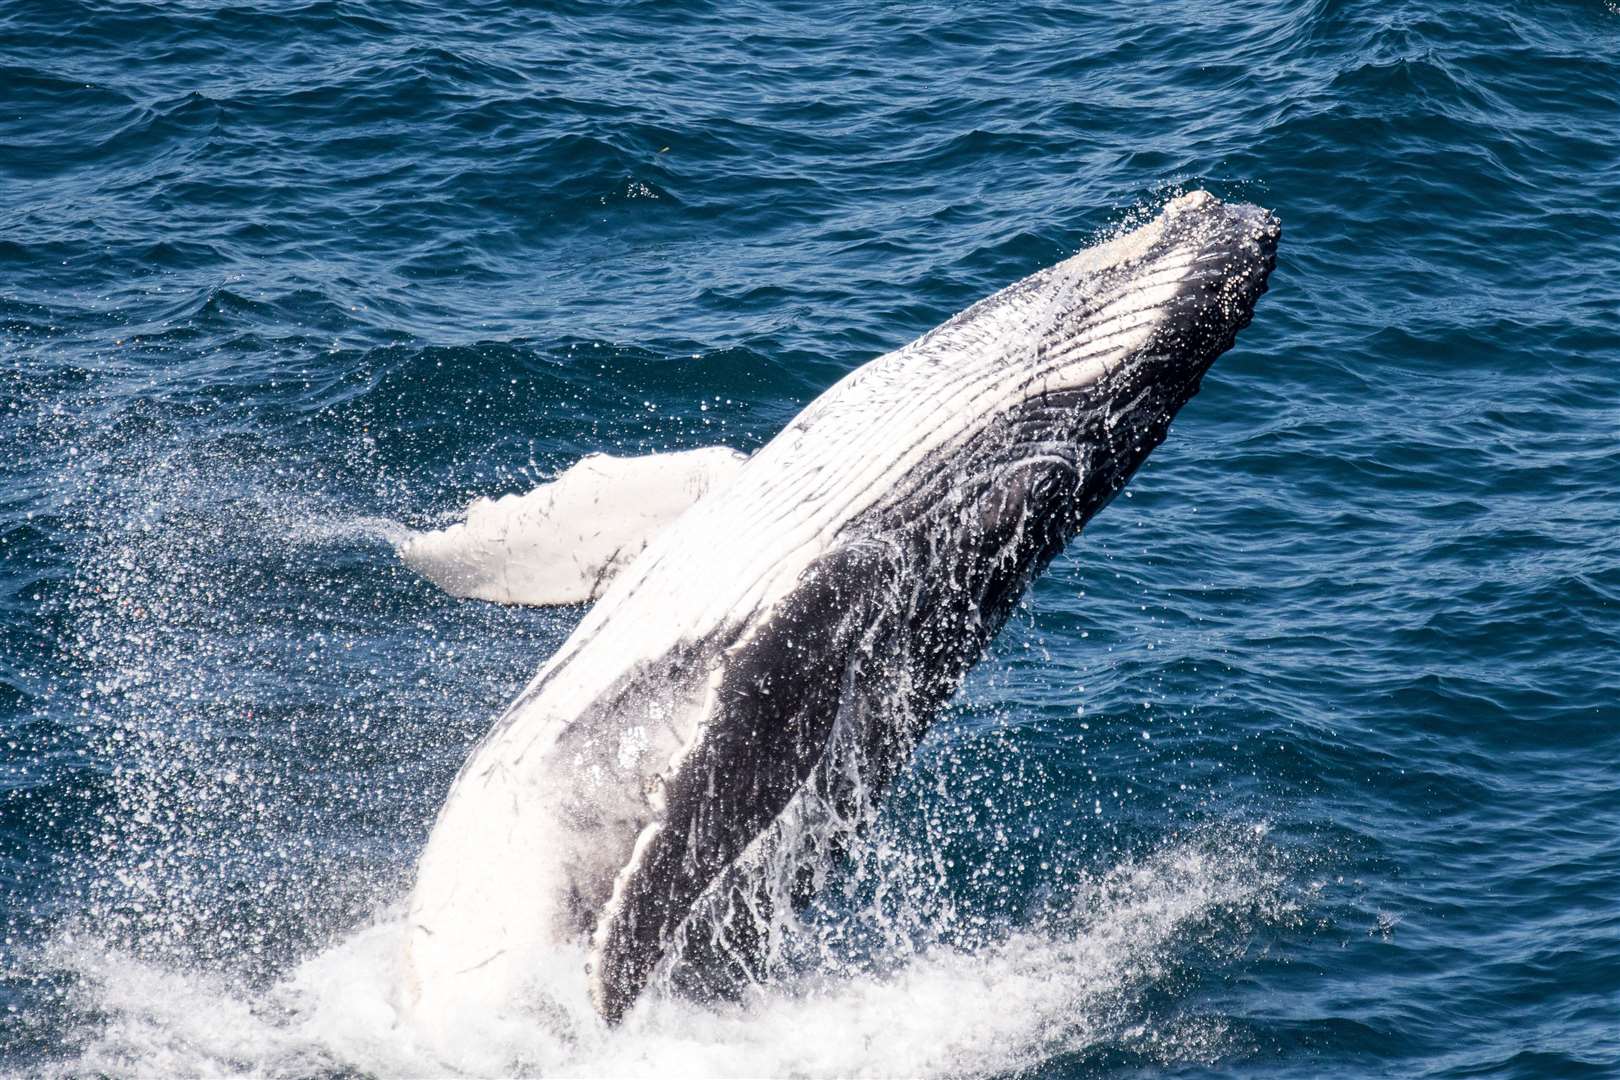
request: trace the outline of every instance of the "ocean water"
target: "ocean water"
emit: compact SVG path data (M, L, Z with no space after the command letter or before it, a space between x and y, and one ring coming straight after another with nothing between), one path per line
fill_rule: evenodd
M1047 1077L1620 1076L1620 7L1596 0L1482 6L1435 0L916 5L261 2L5 0L0 18L0 1073L22 1075L1014 1075ZM1286 230L1270 294L1135 482L1045 575L932 732L876 824L861 881L809 914L843 950L726 1005L654 993L616 1030L578 1009L435 1055L396 1024L389 996L401 900L446 787L473 742L581 615L452 600L399 566L382 535L451 520L472 497L524 491L589 452L760 445L834 379L984 296L1199 187L1273 208Z

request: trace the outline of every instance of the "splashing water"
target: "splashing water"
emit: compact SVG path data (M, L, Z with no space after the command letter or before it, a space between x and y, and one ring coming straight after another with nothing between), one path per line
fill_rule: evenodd
M1235 959L1254 929L1296 920L1295 900L1263 829L1208 831L1105 866L1055 855L1017 917L987 909L950 850L953 814L984 821L981 787L957 781L982 763L946 724L882 810L864 798L801 798L756 857L780 893L762 919L769 960L736 1000L688 1001L672 963L621 1028L605 1028L587 1002L582 957L564 950L538 979L545 1008L500 1018L429 1052L395 1014L401 894L448 772L537 653L567 633L569 616L450 601L392 568L393 520L345 513L340 503L235 454L168 446L101 485L70 605L73 654L86 678L79 716L112 768L80 863L67 871L86 900L25 962L52 977L76 1050L52 1066L64 1073L305 1076L349 1068L384 1074L886 1075L996 1072L1101 1048L1176 1061L1215 1054L1231 1040L1222 1022L1182 1014L1173 985L1196 953ZM1010 815L975 861L979 874L1017 859ZM1003 803L1026 813L1056 794L1019 783L997 785ZM819 899L801 911L786 896L806 866L818 875ZM405 639L419 650L411 680L386 645ZM451 718L435 737L399 722L427 713ZM844 729L844 779L860 780L854 732Z
M582 976L554 981L556 1009L463 1032L445 1057L427 1057L398 1025L391 1002L400 925L386 918L295 967L286 976L255 992L209 973L166 966L111 948L95 937L65 936L50 945L49 963L78 973L82 1006L105 1014L105 1025L64 1072L301 1076L350 1068L387 1075L450 1070L467 1075L972 1075L1022 1069L1043 1060L1110 1048L1161 1060L1204 1059L1232 1049L1232 1035L1220 1020L1157 1011L1146 998L1163 990L1198 952L1238 957L1256 927L1296 922L1299 911L1266 858L1262 829L1249 834L1193 837L1098 876L1066 881L1067 901L1038 927L1016 931L971 950L941 946L922 950L878 977L809 971L782 984L753 988L740 1002L710 1007L655 993L618 1028L604 1027L588 1005ZM582 956L558 955L558 972L580 972Z

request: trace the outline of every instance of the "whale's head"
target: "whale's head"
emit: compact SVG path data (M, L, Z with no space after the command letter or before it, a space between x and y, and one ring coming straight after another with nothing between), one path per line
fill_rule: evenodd
M1281 228L1275 215L1255 205L1224 202L1200 189L1171 200L1147 223L1087 249L996 294L957 318L965 323L1001 307L1028 321L1024 334L1006 333L1009 349L988 361L1026 372L1030 381L1010 387L1002 407L1017 408L1020 397L1094 388L1116 413L1131 409L1128 382L1153 388L1153 399L1175 410L1195 391L1202 376L1249 322L1274 267Z
M1249 323L1274 267L1282 228L1273 213L1252 204L1223 202L1202 189L1175 198L1145 225L1082 252L1009 288L1006 301L1017 302L1017 292L1027 291L1033 315L1025 355L1008 358L1026 377L1000 402L1004 413L1031 428L1018 438L1062 441L1072 450L1080 482L1078 496L1067 509L1077 528L1111 498L1164 438L1175 415L1197 391L1206 372Z
M1021 555L1035 570L1114 496L1166 435L1172 420L1198 389L1205 374L1249 322L1275 265L1281 225L1272 213L1254 205L1224 202L1201 189L1171 200L1152 218L987 297L911 344L856 371L808 409L795 425L857 447L844 457L884 455L886 470L872 470L858 501L837 493L844 506L860 506L837 526L844 537L897 532L944 513L958 533L954 543L978 543L984 557L1001 542L1001 526L1017 528ZM1030 549L1032 531L1045 539Z

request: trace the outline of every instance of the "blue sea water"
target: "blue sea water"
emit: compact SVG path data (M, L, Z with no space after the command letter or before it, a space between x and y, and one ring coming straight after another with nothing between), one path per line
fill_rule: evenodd
M1620 7L1597 0L1520 4L1350 0L959 5L5 0L0 13L0 1074L309 1076L483 1074L1620 1077ZM523 491L589 452L760 445L836 377L1195 186L1275 209L1286 231L1270 294L1137 479L1046 574L926 742L886 808L873 856L882 888L820 911L863 959L707 1007L655 994L620 1028L538 1024L450 1060L425 1055L391 1020L389 931L436 809L472 743L581 614L449 599L397 565L375 522L443 523L476 496Z

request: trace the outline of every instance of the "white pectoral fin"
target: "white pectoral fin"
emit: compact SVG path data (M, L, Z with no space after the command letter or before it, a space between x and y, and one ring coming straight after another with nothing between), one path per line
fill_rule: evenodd
M638 457L591 454L551 481L525 494L473 501L462 521L441 530L411 533L395 545L405 564L453 595L512 604L557 605L588 602L598 597L615 574L637 556L655 533L679 516L709 490L732 478L747 456L728 448L715 447Z

